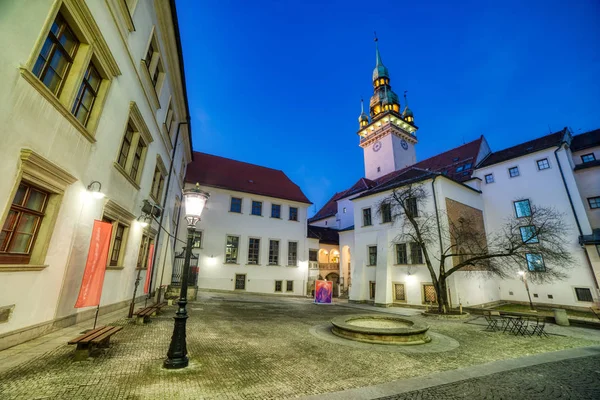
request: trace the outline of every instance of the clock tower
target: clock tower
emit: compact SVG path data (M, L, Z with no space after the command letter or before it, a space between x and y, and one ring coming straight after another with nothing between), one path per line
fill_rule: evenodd
M392 91L388 70L382 63L378 47L378 42L376 38L376 66L373 72L373 81L374 93L370 100L369 109L369 116L364 112L363 105L361 100L361 113L359 117L359 127L360 145L364 152L365 178L374 180L391 172L402 169L416 163L416 157L415 146L417 142L416 132L418 128L414 123L414 116L408 105L405 92L404 96L405 102L405 109L400 112L400 102L396 93Z

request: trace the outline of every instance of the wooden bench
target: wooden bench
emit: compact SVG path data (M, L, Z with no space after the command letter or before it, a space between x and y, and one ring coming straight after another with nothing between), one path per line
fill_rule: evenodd
M77 346L74 357L75 361L79 361L86 360L91 354L93 347L105 348L109 347L110 337L120 331L123 327L109 326L105 326L94 329L68 342L69 345L76 344Z
M167 306L169 304L165 301L162 302L154 305L152 306L156 308L157 313L159 313L163 307Z
M158 309L154 306L150 306L139 310L134 313L135 318L136 316L136 322L135 320L136 325L142 325L147 322L148 322L150 316L155 316Z

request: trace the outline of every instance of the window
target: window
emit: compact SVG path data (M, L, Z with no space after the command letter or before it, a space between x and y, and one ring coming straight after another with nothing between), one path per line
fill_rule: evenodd
M160 203L162 199L163 188L165 179L162 171L157 164L155 168L152 185L151 191L151 195L157 203Z
M280 280L276 280L275 283L275 292L282 292L282 281Z
M417 200L416 198L407 198L406 201L406 213L410 216L414 217L418 217L418 213Z
M381 206L382 223L387 223L392 221L391 210L391 205L388 203L384 203Z
M309 249L309 261L317 262L318 260L318 250L313 249Z
M545 267L542 255L540 254L531 253L527 253L526 255L527 265L529 270L532 271L536 271L541 272L545 271Z
M549 169L550 167L547 157L543 159L539 160L536 161L538 169L538 170L542 170Z
M109 256L109 266L119 266L120 262L122 262L122 251L125 246L125 240L127 227L123 224L108 217L104 217L102 221L110 223L113 225L113 230L111 248Z
M394 300L397 301L406 301L405 286L404 284L396 284L398 283L394 284Z
M528 226L520 227L520 232L523 243L539 243L539 240L536 233L536 229L535 226L531 225L532 226Z
M519 171L518 167L513 167L508 169L509 175L511 178L514 177L518 177L519 175Z
M118 163L121 167L125 169L127 164L127 159L129 156L131 145L133 140L134 130L130 123L128 123L121 147L120 153L119 154Z
M231 199L230 208L230 212L241 213L242 205L242 200L243 199L239 198L232 197Z
M281 206L276 204L272 204L271 211L271 218L281 218Z
M288 242L288 266L297 266L297 251L298 243L296 242Z
M195 231L194 234L193 239L193 243L192 248L201 249L202 247L203 232L201 231Z
M399 243L401 244L396 244L396 264L408 264L408 259L407 248L406 243Z
M298 221L298 208L294 207L289 207L289 220L294 221Z
M235 277L235 289L238 290L245 290L246 276L245 274L236 274Z
M414 242L411 242L410 244L411 260L411 264L423 264L423 256L421 248L418 243Z
M238 258L239 240L239 236L233 236L227 235L226 240L225 263L229 263L236 264Z
M35 242L37 233L44 217L49 194L27 183L22 181L19 185L8 214L0 233L0 263L28 263L30 259L33 246Z
M485 180L486 184L489 184L494 182L494 178L492 174L486 174L485 176Z
M179 196L176 196L174 206L172 212L172 228L174 231L177 227L179 219L179 215L181 206L181 201Z
M464 170L470 169L472 167L472 163L468 163L464 165Z
M98 92L102 78L93 64L94 63L90 63L85 73L73 107L72 112L79 121L85 126L87 123L93 106L98 96Z
M369 281L369 296L371 300L373 300L375 299L376 289L376 283L373 281Z
M519 218L527 217L531 216L531 209L529 200L525 200L515 201L514 204L515 211L516 213L516 217Z
M428 304L437 304L437 298L435 288L433 285L429 284L424 284L423 287L423 303Z
M148 235L144 234L142 237L142 239L138 255L137 268L140 269L147 269L149 260L148 260L150 248L154 243L154 239L149 237Z
M292 281L288 280L287 282L286 280L286 292L293 292L294 290L294 281Z
M152 138L137 106L134 102L130 102L130 115L125 127L125 131L115 166L138 190L148 146L152 142Z
M153 41L151 41L148 47L145 59L144 60L145 64L149 71L150 70L150 66L153 56L155 52L153 44Z
M269 243L269 259L268 261L269 265L279 265L279 240L270 240Z
M596 209L600 208L600 196L598 196L596 197L588 198L588 202L591 209Z
M56 95L58 95L68 74L70 68L79 45L79 42L61 14L58 14L42 47L32 72L36 76Z
M260 243L260 239L256 238L249 238L248 255L248 264L259 264Z
M576 293L577 301L588 302L593 302L593 299L591 291L589 288L574 288Z
M594 153L591 153L583 155L581 157L582 162L585 163L591 162L596 160Z
M460 165L462 166L460 166L456 168L456 172L460 172L463 171L464 167L465 166Z
M174 116L172 104L170 101L167 111L164 124L167 132L171 138L172 140L175 132L175 130L173 130Z
M377 264L377 247L375 246L368 246L368 258L369 266L376 266Z
M377 172L380 172L381 170L379 166L377 168Z
M347 212L347 208L345 207L343 207L343 213L346 213Z
M251 214L253 215L262 216L262 202L256 201L252 201L252 205Z
M164 69L163 64L162 57L159 51L158 41L157 41L154 30L151 36L150 44L149 43L144 62L150 78L153 87L154 87L157 97L160 92L161 87L163 79L160 78L164 75Z
M365 208L367 209L363 209L363 226L368 226L372 225L371 216L371 209L369 208Z
M146 146L142 138L140 138L137 145L134 153L130 171L129 170L129 175L133 180L137 182L140 174L140 165L142 161L145 151Z

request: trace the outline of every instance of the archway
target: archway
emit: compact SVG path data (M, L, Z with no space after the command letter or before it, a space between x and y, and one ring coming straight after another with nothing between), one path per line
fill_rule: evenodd
M333 297L338 297L339 291L339 277L338 273L336 273L332 272L327 275L325 279L334 283L332 285Z
M343 292L347 294L352 283L351 262L351 255L350 246L346 245L342 247L341 262L341 268L340 268L343 278L343 289L342 287Z

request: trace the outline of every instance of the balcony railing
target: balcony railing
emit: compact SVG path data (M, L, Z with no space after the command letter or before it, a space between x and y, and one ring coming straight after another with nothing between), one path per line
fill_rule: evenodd
M319 263L319 269L322 270L339 270L339 263Z

